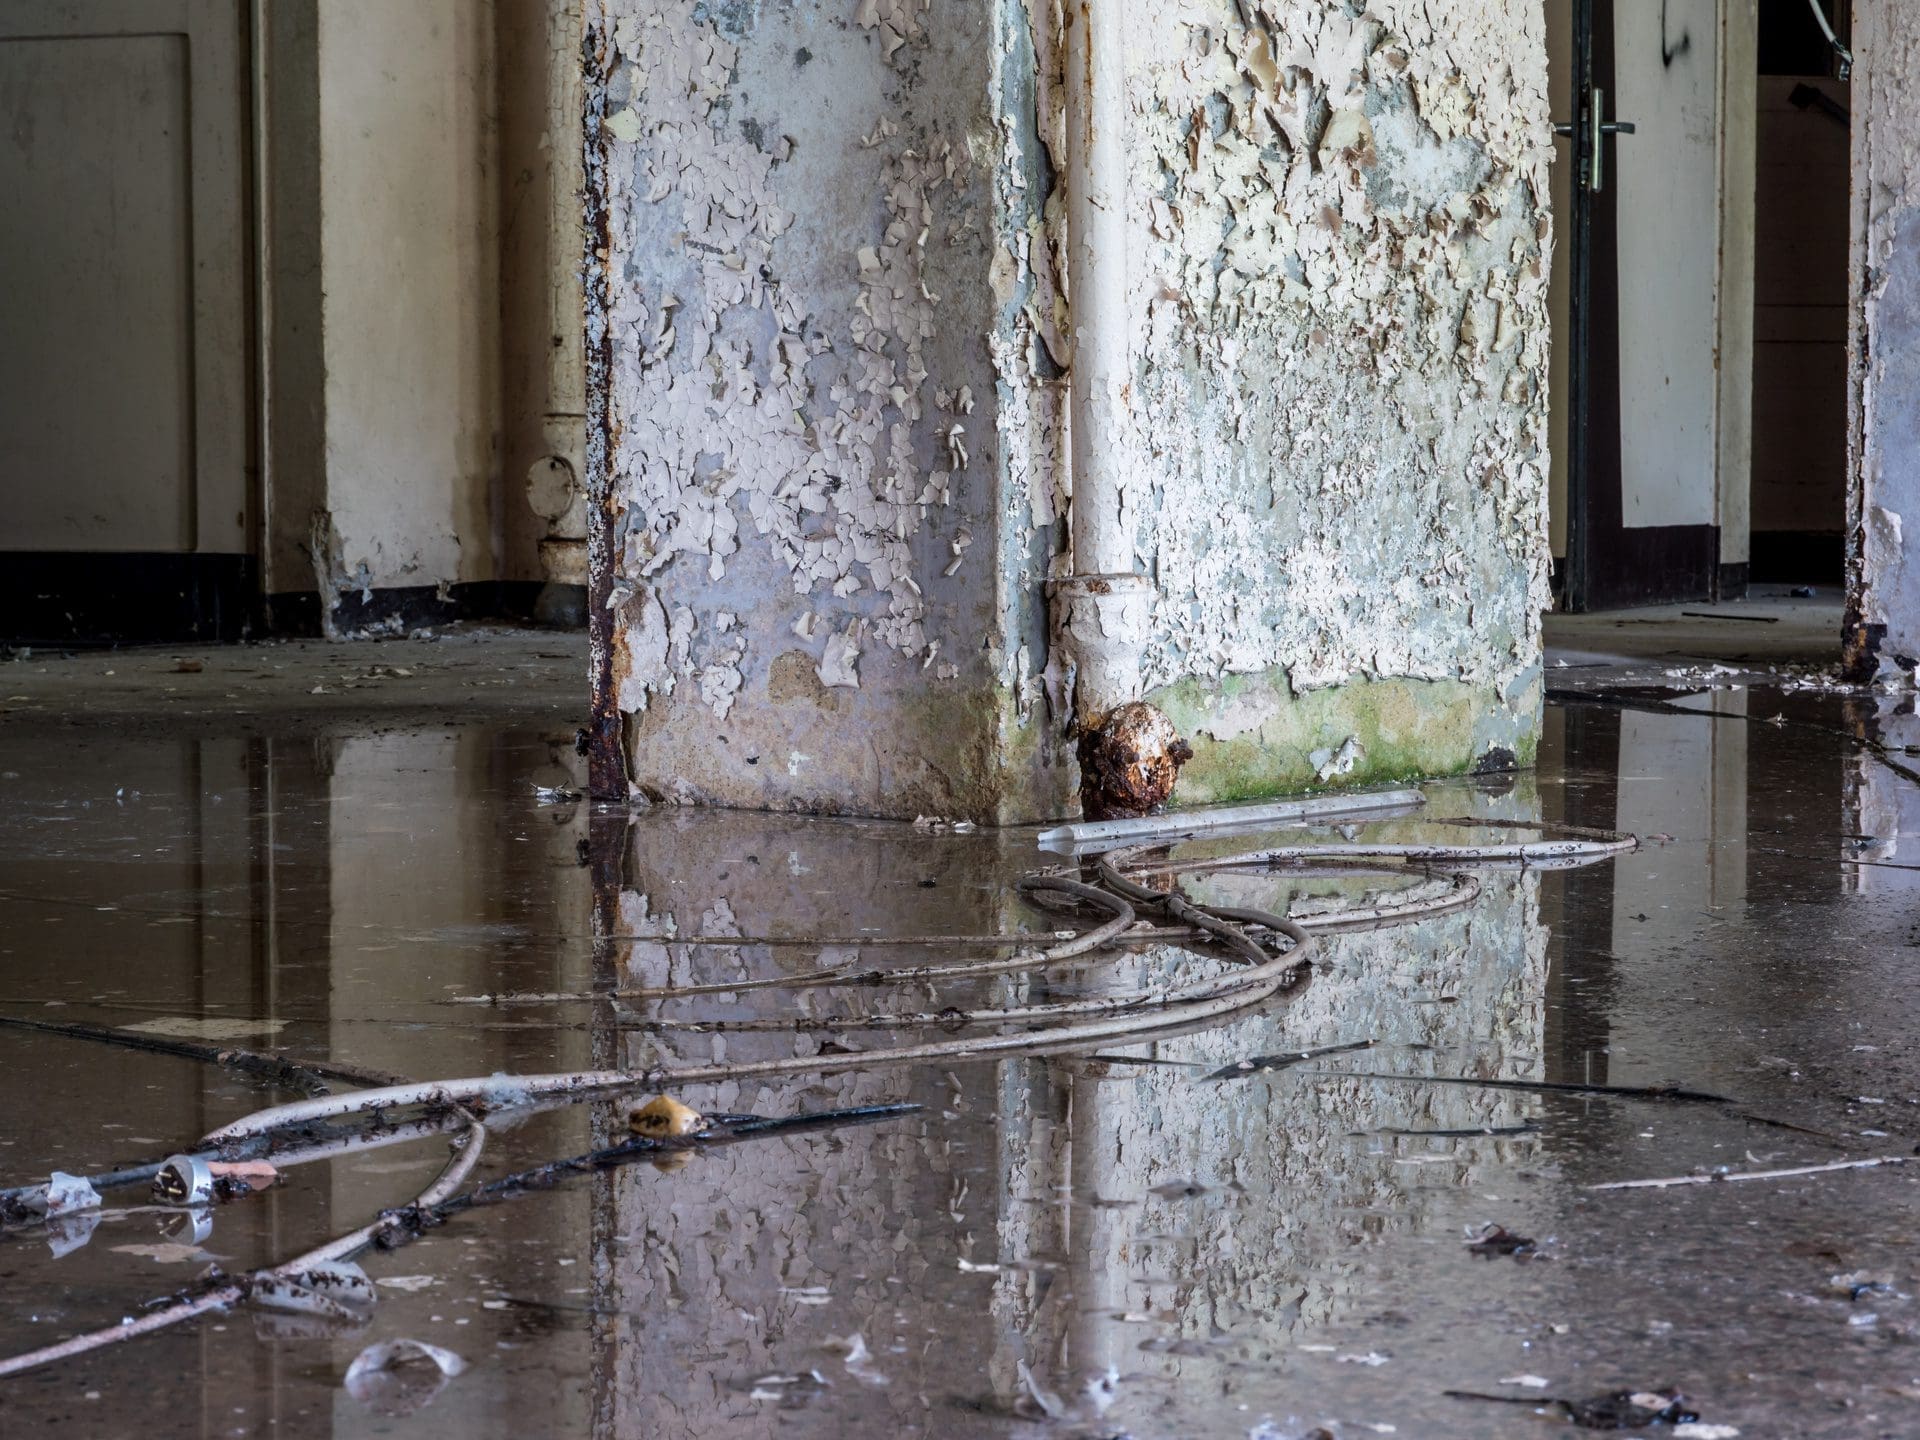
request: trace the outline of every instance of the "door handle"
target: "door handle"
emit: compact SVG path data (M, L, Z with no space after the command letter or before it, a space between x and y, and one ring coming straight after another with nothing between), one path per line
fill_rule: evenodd
M1634 122L1604 121L1600 118L1604 111L1605 90L1595 87L1590 92L1590 99L1586 111L1589 120L1591 141L1591 158L1588 173L1585 177L1587 188L1595 193L1604 187L1604 151L1601 143L1605 136L1636 134ZM1553 126L1555 135L1572 138L1576 133L1575 123L1557 121Z

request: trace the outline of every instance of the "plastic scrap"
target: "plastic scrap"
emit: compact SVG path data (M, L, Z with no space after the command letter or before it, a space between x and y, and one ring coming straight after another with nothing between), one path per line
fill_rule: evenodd
M359 1353L349 1367L343 1385L355 1400L384 1415L397 1417L413 1413L431 1402L453 1378L467 1369L467 1361L449 1350L408 1338L373 1343Z
M53 1171L45 1192L44 1214L50 1218L82 1211L96 1210L103 1204L99 1193L86 1179L59 1171Z

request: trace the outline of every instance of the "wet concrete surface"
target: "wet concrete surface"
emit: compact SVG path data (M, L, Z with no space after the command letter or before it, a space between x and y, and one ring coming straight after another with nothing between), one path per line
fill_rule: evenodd
M1919 1133L1920 794L1910 773L1913 716L1895 699L1717 680L1659 696L1596 684L1553 705L1537 773L1431 786L1425 813L1311 837L1511 839L1434 822L1463 815L1627 829L1649 837L1640 852L1583 870L1487 873L1472 908L1397 928L1328 939L1304 988L1209 1029L1083 1053L870 1068L685 1092L700 1109L773 1115L898 1100L925 1108L873 1125L712 1148L676 1168L630 1165L457 1217L409 1245L363 1258L382 1298L364 1324L325 1323L246 1307L0 1382L0 1432L91 1436L774 1436L1497 1437L1549 1433L1544 1400L1677 1386L1705 1423L1754 1437L1920 1434L1919 1166L1619 1191L1598 1184L1912 1156ZM900 825L728 813L612 814L535 795L579 776L569 724L365 726L348 717L281 736L0 728L0 1015L131 1028L428 1078L832 1053L927 1037L874 1030L651 1029L660 1017L728 1022L1069 997L1166 978L1185 952L1142 946L1122 963L928 987L739 991L668 1002L496 1000L954 958L954 949L683 944L687 938L1049 930L1060 921L1017 900L1011 881L1044 861L1027 833L928 833ZM448 1159L433 1137L291 1169L285 1184L197 1217L112 1191L101 1214L0 1230L0 1357L118 1321L218 1265L230 1275L298 1253L412 1198ZM168 1154L232 1118L294 1096L218 1066L37 1031L0 1030L0 1186ZM483 1179L623 1136L625 1104L598 1102L534 1116L491 1136ZM370 1406L342 1383L365 1346L408 1336L468 1362L446 1383ZM1196 896L1241 904L1351 904L1381 879L1230 874L1191 881ZM1683 1087L1727 1102L1624 1095L1556 1087ZM1242 1059L1367 1046L1209 1079ZM1533 1242L1514 1255L1472 1248L1492 1225ZM1213 853L1281 833L1184 846Z

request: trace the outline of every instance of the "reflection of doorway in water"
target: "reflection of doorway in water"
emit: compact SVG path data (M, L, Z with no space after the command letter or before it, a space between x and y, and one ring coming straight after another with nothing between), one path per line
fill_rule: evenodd
M1543 786L1543 818L1552 823L1637 833L1644 847L1614 864L1544 876L1540 908L1549 931L1545 1055L1548 1080L1608 1084L1616 1039L1626 1034L1635 1082L1649 1074L1668 1080L1692 1073L1694 1057L1711 1052L1710 1038L1691 1029L1696 1008L1675 1000L1689 984L1725 992L1714 1014L1764 1028L1773 1021L1766 1009L1750 1010L1746 997L1766 995L1745 949L1713 953L1714 937L1752 924L1750 906L1778 916L1786 906L1824 906L1879 875L1863 868L1856 872L1817 853L1821 845L1879 823L1847 777L1856 772L1847 744L1835 734L1812 737L1803 725L1773 723L1767 712L1748 713L1754 692L1733 688L1571 700L1548 711L1541 749L1542 771L1564 773L1564 784Z

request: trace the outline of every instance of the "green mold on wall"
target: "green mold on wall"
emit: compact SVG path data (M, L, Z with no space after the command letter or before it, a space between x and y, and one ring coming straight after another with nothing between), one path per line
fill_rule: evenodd
M1491 689L1448 680L1377 679L1290 695L1282 679L1265 676L1227 676L1217 681L1187 680L1158 689L1147 698L1164 710L1190 742L1196 754L1181 772L1177 799L1185 805L1231 802L1310 790L1359 788L1463 773L1487 766L1490 751L1497 768L1531 764L1538 746L1538 706L1510 707ZM1351 738L1359 750L1349 769L1322 780L1313 755L1336 756Z

